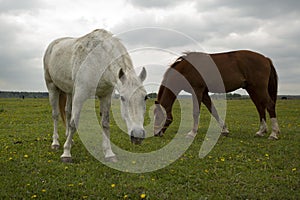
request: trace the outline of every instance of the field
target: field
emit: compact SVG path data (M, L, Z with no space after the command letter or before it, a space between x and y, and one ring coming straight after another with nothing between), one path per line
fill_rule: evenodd
M299 199L300 195L300 100L279 100L277 107L278 119L282 134L279 141L271 141L266 138L254 138L254 134L258 129L259 125L257 112L251 100L227 100L227 113L226 120L230 133L230 137L220 137L217 143L209 154L201 160L198 156L210 119L206 108L202 107L200 124L197 136L186 152L178 159L169 165L156 171L145 173L126 173L108 167L90 155L76 133L74 140L75 144L72 149L73 164L60 163L60 156L63 150L53 151L50 147L52 140L52 125L51 110L47 99L0 99L0 168L0 199L142 199ZM172 140L177 130L180 118L180 104L176 103L173 113L176 120L162 138L152 137L147 138L140 147L132 145L127 135L121 133L114 120L111 120L111 133L112 141L122 148L135 152L149 152L162 147ZM64 128L61 122L59 128L61 145L64 141ZM148 110L153 104L153 100L149 100L147 104ZM150 121L147 110L146 123ZM186 105L190 105L189 100L181 100L186 101Z

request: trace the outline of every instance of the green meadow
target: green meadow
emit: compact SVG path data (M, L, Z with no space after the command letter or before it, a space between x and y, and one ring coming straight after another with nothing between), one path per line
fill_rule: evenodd
M291 199L300 199L300 100L278 100L277 107L278 120L281 131L280 139L276 141L266 139L270 133L262 138L253 137L259 126L258 115L253 103L249 100L227 100L226 122L230 132L229 137L220 137L217 143L207 156L199 158L199 151L204 139L211 118L206 108L202 105L198 134L188 149L176 160L169 165L159 170L145 173L127 173L113 169L100 162L91 155L85 147L76 133L74 140L74 145L72 149L73 163L67 164L60 161L62 147L55 152L51 147L53 126L50 107L48 99L0 99L0 199L167 199ZM161 148L170 143L175 136L182 121L191 121L191 116L186 118L181 116L181 109L177 100L174 106L173 114L175 120L163 137L149 137L140 145L132 145L128 136L121 131L117 123L120 119L118 112L118 102L113 102L114 117L111 118L111 140L121 148L134 152L150 152ZM151 124L151 109L155 100L150 99L147 103L145 126ZM59 129L61 147L64 142L64 126L60 122ZM190 106L192 102L188 99L184 99L183 105ZM270 129L270 119L267 120ZM152 134L151 129L148 134Z

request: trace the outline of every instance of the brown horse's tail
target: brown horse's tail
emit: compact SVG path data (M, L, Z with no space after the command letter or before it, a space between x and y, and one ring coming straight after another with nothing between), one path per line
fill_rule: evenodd
M66 115L65 110L66 102L67 98L66 100L66 94L63 92L61 92L59 96L59 108L62 120L63 120L63 124L66 125Z
M269 62L270 62L271 72L269 78L268 91L270 96L274 103L276 103L277 98L278 86L278 76L273 64L271 60L271 59L268 58Z

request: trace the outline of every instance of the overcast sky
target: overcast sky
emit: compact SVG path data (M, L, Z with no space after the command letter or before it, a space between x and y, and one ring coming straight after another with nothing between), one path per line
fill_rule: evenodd
M97 28L102 28L110 31L120 38L131 54L134 64L139 72L141 66L146 66L148 73L146 85L148 90L154 90L159 83L166 68L184 51L195 51L218 52L242 49L247 49L259 52L272 59L279 76L279 94L300 94L300 42L300 0L253 0L249 1L235 0L117 0L110 1L101 0L0 0L0 90L12 91L47 91L43 76L42 58L47 45L56 38L68 36L79 37Z

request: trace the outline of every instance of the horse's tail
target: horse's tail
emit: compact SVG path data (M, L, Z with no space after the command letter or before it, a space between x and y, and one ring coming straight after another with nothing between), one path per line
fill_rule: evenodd
M271 59L268 58L268 60L270 64L271 70L269 78L268 91L271 98L274 103L276 103L277 98L278 86L278 76L273 64L271 60Z
M66 94L64 92L60 92L59 99L59 108L62 120L63 120L63 124L66 125L66 115L65 110L66 102L67 98L66 100Z

